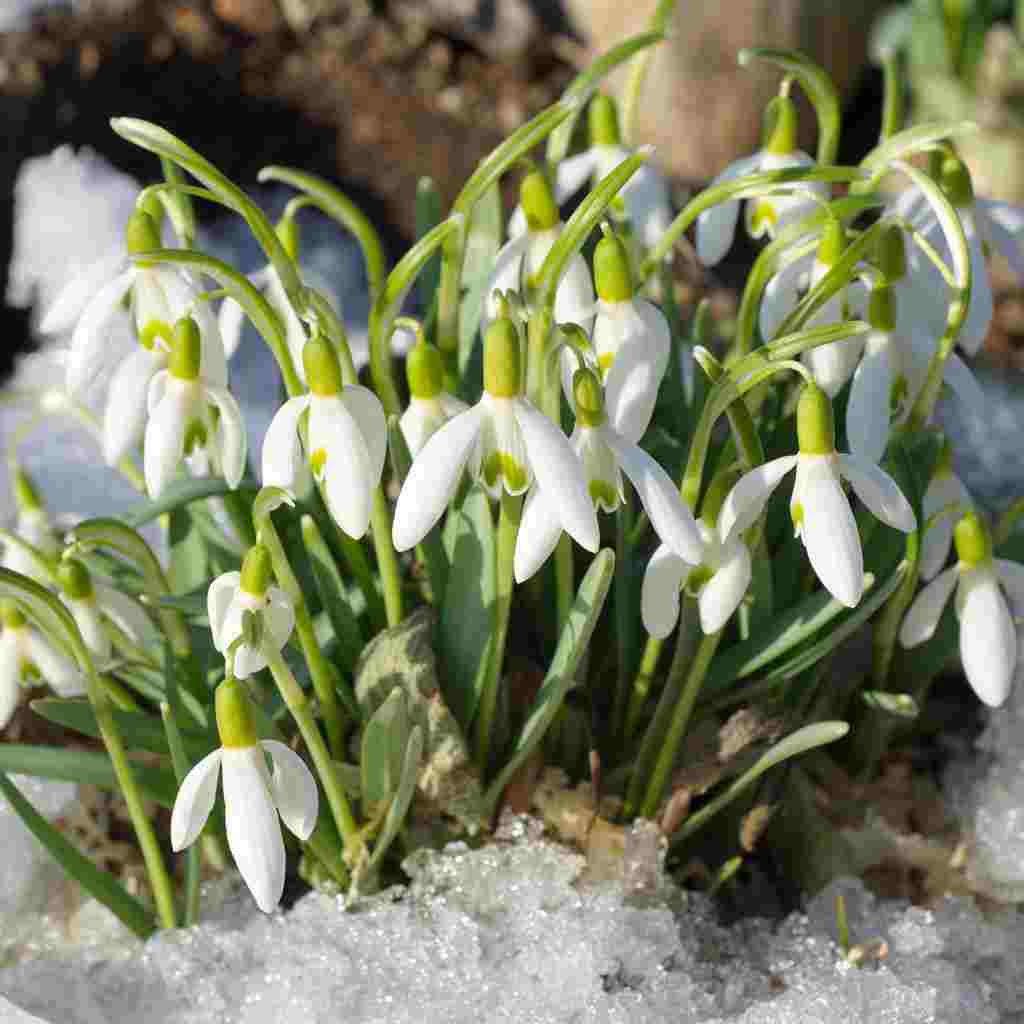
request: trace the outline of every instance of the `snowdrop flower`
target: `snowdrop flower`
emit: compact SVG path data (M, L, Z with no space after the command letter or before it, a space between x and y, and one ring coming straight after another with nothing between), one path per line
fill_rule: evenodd
M865 338L863 356L854 374L847 408L846 427L851 453L875 463L880 461L887 447L892 427L905 421L925 383L936 344L915 331L905 334L900 332L896 311L897 297L893 286L885 282L871 289L867 318L873 330ZM956 354L950 354L944 364L944 381L969 412L980 417L985 413L985 397L970 368Z
M125 635L132 644L142 647L152 642L154 629L146 613L134 599L111 587L93 582L89 573L81 563L74 559L65 559L56 572L61 589L61 599L71 613L86 646L102 670L113 656L113 642L108 624Z
M18 513L15 529L16 535L34 548L46 560L53 562L59 553L59 545L35 487L26 473L20 467L15 469L13 476L13 490ZM16 544L10 542L6 547L0 565L30 578L44 586L50 586L51 578L32 554Z
M770 102L765 112L765 144L761 150L731 164L712 181L711 187L751 174L794 167L811 167L815 161L797 148L797 114L795 106L788 96L779 95ZM821 182L795 183L790 193L766 195L748 202L746 209L747 232L756 239L766 235L773 237L788 224L797 222L812 212L817 204L816 197L827 198L828 186ZM732 245L739 213L740 200L730 200L706 210L698 217L696 236L698 258L704 266L712 266L720 262Z
M741 478L726 498L720 516L721 536L735 535L749 528L760 515L770 495L790 470L797 470L790 506L791 518L818 579L837 601L849 607L857 606L863 591L863 555L854 517L840 480L847 479L862 502L882 522L906 533L916 529L914 512L894 481L876 465L855 456L836 453L833 415L830 399L820 388L809 382L800 397L797 413L799 454L776 459L754 469Z
M244 422L237 402L227 389L202 378L202 344L200 328L194 318L186 317L175 324L171 353L166 370L159 371L150 381L148 396L149 420L145 430L144 467L147 490L151 498L157 498L173 479L183 459L195 475L205 476L211 471L222 475L231 489L238 486L245 468L247 442Z
M359 385L343 385L338 357L329 341L319 334L307 341L303 351L303 362L311 393L290 399L278 410L265 435L262 457L263 485L281 487L293 495L306 492L309 470L322 486L328 510L345 533L358 540L368 529L374 493L380 482L386 454L387 422L380 401L373 392ZM299 431L301 418L308 408L308 438L304 457Z
M428 441L446 422L469 409L466 404L443 390L443 364L439 351L421 339L409 352L406 359L406 372L410 395L409 405L399 420L399 426L412 458L416 457Z
M273 573L269 552L261 543L251 547L244 559L241 572L229 572L221 575L210 583L207 601L209 623L215 647L228 661L227 674L243 679L265 667L268 663L263 649L271 645L278 652L286 645L294 627L294 610L291 602L283 591L270 583ZM246 612L256 616L258 635L255 642L244 632ZM242 643L235 644L242 637Z
M516 237L510 238L497 254L493 271L486 287L481 329L486 332L487 326L501 315L501 305L495 293L515 292L530 304L529 277L540 269L564 226L560 220L558 208L547 181L539 171L532 171L524 177L520 187L521 202L526 215L527 230ZM556 293L554 319L561 323L575 323L588 331L593 317L594 292L587 264L577 253L568 264Z
M666 318L657 307L637 295L626 247L617 235L608 231L595 247L594 266L598 298L591 336L594 352L594 368L599 371L604 385L608 415L614 427L628 440L638 442L645 432L653 415L659 388L669 362L671 335ZM562 351L562 382L567 401L572 405L574 358L570 351Z
M521 343L512 321L503 317L490 325L484 339L484 393L476 405L452 419L431 438L414 461L398 499L393 524L393 539L396 549L403 552L419 543L442 515L455 493L465 465L492 497L522 494L535 484L560 525L585 549L596 553L599 543L599 530L585 471L570 443L558 427L522 397ZM526 557L521 550L532 541L525 529L519 529L515 559L517 565Z
M593 504L606 513L614 513L625 499L623 472L632 482L658 536L674 549L684 551L692 560L700 557L701 545L696 523L673 482L653 458L624 436L608 421L600 384L595 373L588 368L576 371L573 387L577 423L569 442L583 466ZM554 499L541 488L535 486L530 492L524 509L514 561L514 574L518 583L530 578L553 552L562 533L562 526Z
M103 447L105 460L113 466L142 439L148 414L147 397L149 386L155 375L166 366L173 338L173 325L186 316L196 320L201 340L201 371L204 378L219 388L227 387L226 361L216 321L195 284L176 268L165 265L131 264L103 286L83 309L74 330L67 359L66 391L73 397L80 398L101 379L110 374L103 422ZM126 233L128 254L161 248L159 230L151 215L138 210L129 221ZM119 311L124 298L128 295L138 343L129 352L109 343L108 323ZM53 330L65 322L59 305L42 321L41 330Z
M0 621L3 627L0 637L0 731L8 724L18 704L21 683L36 676L48 685L61 697L75 697L85 693L84 681L74 662L61 652L38 630L29 624L26 618L13 602L0 602Z
M1019 615L1024 609L1024 565L993 557L991 539L976 513L970 512L958 522L954 532L958 563L941 573L922 589L911 605L900 629L899 640L903 647L912 648L928 640L935 632L943 610L955 587L957 592L955 608L959 623L960 655L968 681L980 699L991 707L999 707L1009 694L1017 658L1017 638L1012 609Z
M972 275L971 291L967 315L957 342L969 356L976 354L982 346L990 326L994 311L992 287L987 258L993 247L1001 253L1018 279L1024 279L1024 209L1002 202L975 197L968 169L958 157L949 154L942 162L939 175L943 189L959 215L967 242ZM935 211L919 188L911 186L883 214L903 218L924 237L949 264L951 257L943 230ZM915 312L934 324L935 338L941 333L946 300L940 298L949 292L936 267L923 254L914 249L910 252L913 274L918 286Z
M944 445L936 468L923 497L922 514L926 525L921 547L919 573L923 580L930 580L938 573L948 558L953 541L954 521L967 510L973 508L973 502L965 486L952 470L952 450L947 440Z
M277 907L283 891L286 863L280 821L301 840L307 840L315 827L318 810L317 783L301 758L280 741L258 739L249 702L242 683L230 677L218 686L215 699L216 719L222 746L199 761L183 779L172 811L171 842L175 853L188 847L198 838L214 806L219 772L223 774L225 820L228 844L238 869L261 911L268 914ZM268 754L273 768L267 767Z
M557 165L554 192L555 202L560 205L590 181L596 184L635 152L622 144L615 101L606 94L598 93L591 102L589 109L589 148L578 155L563 160ZM643 249L652 249L671 224L672 216L668 185L663 175L652 165L643 163L619 193L612 207L613 216L620 209ZM516 207L509 224L510 237L520 236L527 227L526 216L521 205Z
M736 477L734 471L721 475L712 483L704 500L701 519L697 523L701 547L694 558L671 543L663 543L654 553L645 571L641 593L641 613L645 628L656 639L666 638L676 625L680 609L680 590L684 588L697 599L702 631L707 635L720 632L737 609L748 589L752 573L751 555L736 521L727 532L719 515L722 502Z

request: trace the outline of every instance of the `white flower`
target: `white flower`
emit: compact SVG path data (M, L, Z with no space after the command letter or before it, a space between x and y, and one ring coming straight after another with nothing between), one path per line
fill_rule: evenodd
M719 517L721 536L739 535L758 519L770 495L790 470L797 469L790 507L792 521L805 547L812 567L824 587L841 603L849 607L857 606L863 591L863 554L854 517L840 479L847 479L864 505L881 521L906 533L916 526L914 512L894 481L875 464L851 455L835 452L831 404L820 389L808 384L800 399L797 416L800 453L771 461L745 474L725 498Z
M303 356L312 393L288 400L276 414L265 435L262 457L263 486L279 486L293 495L305 492L309 469L323 487L328 511L346 534L358 540L368 529L374 493L380 482L386 457L387 424L381 403L373 392L359 385L343 385L336 355L326 339L315 337L306 343ZM306 454L304 458L299 431L300 417L309 410Z
M538 271L558 238L564 226L558 217L558 211L546 182L538 171L524 177L521 190L525 207L530 211L529 228L517 237L510 238L499 251L484 293L485 298L480 328L482 333L500 315L500 303L495 293L513 291L530 302L529 276ZM588 267L580 255L576 254L568 263L556 292L554 318L557 323L575 323L588 331L593 317L594 291Z
M72 397L80 398L98 382L109 378L104 415L103 436L104 458L113 465L141 440L146 426L148 389L153 376L166 366L175 324L184 317L194 318L201 336L201 372L204 378L223 389L227 382L226 360L216 321L193 280L174 267L159 264L146 266L132 264L121 270L94 295L78 316L67 358L66 389ZM129 296L137 343L127 350L120 345L112 345L108 325L120 311L125 297ZM161 247L155 228L146 214L136 214L129 225L129 250ZM42 323L41 330L55 330L67 324L66 312L59 302ZM146 237L140 242L132 233Z
M214 806L219 770L223 772L225 819L228 844L236 865L260 909L267 914L273 911L281 899L285 877L285 853L280 822L302 841L310 837L317 821L318 797L316 781L301 758L280 741L257 740L240 682L229 679L217 689L217 720L223 746L200 760L183 779L172 811L171 844L176 853L196 841ZM272 770L266 766L269 754Z
M1004 702L1009 693L1017 660L1017 635L1011 605L1018 615L1024 611L1024 565L992 557L990 543L984 535L977 516L969 512L956 527L956 537L959 560L957 564L939 574L921 590L910 607L901 627L899 637L902 646L912 648L928 640L935 632L943 610L955 587L957 591L955 608L959 623L960 655L968 681L980 699L995 708Z
M215 648L226 656L230 673L241 680L267 666L265 649L271 647L278 652L286 645L294 627L294 611L291 601L279 587L269 585L270 574L269 559L265 548L258 544L247 555L241 572L236 571L223 574L210 583L207 602L209 622ZM247 638L235 647L232 657L232 646L244 633L246 612L255 615L258 621L259 642L253 645Z
M700 557L701 545L696 523L673 482L653 458L616 430L604 414L599 384L591 371L578 371L573 390L576 397L577 423L569 442L583 466L591 499L596 507L607 513L613 513L625 499L623 471L633 484L655 531L662 540L693 558ZM530 578L544 563L554 550L563 529L557 507L557 499L537 486L527 496L514 561L514 575L518 583Z
M37 551L42 558L51 562L55 560L59 552L59 545L48 518L32 484L22 470L18 469L14 476L14 488L18 514L14 534ZM0 563L3 567L29 577L45 587L51 585L51 575L32 553L16 543L10 542L5 545L3 557Z
M145 430L144 468L147 490L151 498L156 498L172 480L184 459L197 477L219 472L232 490L238 486L245 468L247 442L244 422L237 402L226 388L204 380L201 374L201 350L200 329L191 317L175 324L175 335L168 369L159 371L150 381L148 395L149 421Z
M952 545L954 524L957 519L973 507L973 502L965 486L952 470L948 463L939 465L923 495L922 513L926 526L921 546L919 572L922 579L927 581L933 578L946 562Z
M4 624L0 635L0 731L7 726L18 704L21 682L36 675L60 696L67 698L85 694L84 681L74 662L61 652L38 630L29 623L14 604L6 603L0 609L0 620Z
M414 459L423 448L429 439L447 422L468 409L467 404L444 391L431 398L410 397L409 405L399 420L399 425L411 455Z
M58 570L58 578L61 584L61 599L70 611L85 644L100 668L104 667L113 657L113 646L108 623L124 634L137 647L147 647L153 642L154 628L143 608L132 598L116 589L93 581L85 568L74 559L62 563Z
M446 423L427 443L410 469L396 505L392 539L399 552L413 547L422 540L444 512L452 498L467 463L473 476L495 498L504 490L510 495L524 494L534 482L549 503L562 528L584 548L596 553L599 543L599 531L584 469L564 433L520 395L520 343L514 327L506 318L493 322L485 339L485 388L479 403ZM530 542L526 531L520 528L517 544L517 560L520 546Z
M655 551L645 571L641 593L641 613L645 628L651 636L660 639L667 637L678 620L680 605L679 592L684 586L697 597L701 628L706 635L721 631L739 606L749 586L752 570L750 553L735 523L727 534L721 528L721 520L717 527L710 527L701 519L697 524L701 541L701 550L697 557L686 557L670 544L664 543Z

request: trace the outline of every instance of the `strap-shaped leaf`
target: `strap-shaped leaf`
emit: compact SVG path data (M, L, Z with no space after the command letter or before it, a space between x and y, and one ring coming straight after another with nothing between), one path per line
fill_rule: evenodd
M397 792L402 774L406 749L409 738L411 721L404 690L397 685L365 725L361 745L361 795L365 805L373 807L389 799Z
M222 478L201 477L178 480L169 485L157 500L147 501L139 505L124 515L123 520L128 526L137 529L157 519L161 516L204 499L223 496L231 490ZM260 488L257 481L249 479L239 483L239 490L255 492Z
M487 791L484 804L493 812L507 784L539 744L573 685L580 658L587 647L605 602L615 568L615 554L609 549L602 549L594 558L582 581L561 634L551 664L512 752L501 771Z
M409 735L405 748L400 779L383 824L381 831L376 840L368 865L371 870L377 866L396 837L408 812L416 788L424 744L423 732L420 726L416 724Z
M101 871L44 818L36 810L4 773L0 771L0 792L27 827L68 875L75 879L95 898L106 906L130 929L141 938L145 939L155 931L157 926L151 911L122 887L111 875Z

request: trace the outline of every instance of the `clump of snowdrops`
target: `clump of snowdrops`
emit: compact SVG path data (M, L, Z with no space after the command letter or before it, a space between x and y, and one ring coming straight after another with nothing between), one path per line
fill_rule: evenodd
M986 254L995 245L1018 271L1017 211L976 198L953 141L968 123L900 127L896 97L888 96L882 139L858 166L836 166L840 106L829 78L799 54L755 49L740 56L779 68L780 88L764 114L764 145L675 212L650 151L629 143L630 113L641 100L645 61L663 37L660 23L606 55L480 163L445 216L429 181L417 197L421 236L392 268L369 221L331 184L290 167L267 167L260 177L296 190L278 225L201 155L155 124L117 117L113 130L160 159L165 180L143 190L127 228L124 262L99 287L73 282L44 318L43 331L72 330L65 385L37 396L37 415L87 415L81 401L104 388L105 417L92 424L105 454L141 491L135 512L58 529L11 452L19 520L3 537L0 719L7 723L28 681L53 689L34 711L103 743L102 752L0 744L0 768L115 787L124 795L149 876L151 905L83 858L0 774L0 789L68 871L140 934L196 920L203 867L234 862L263 911L278 905L290 864L315 883L368 892L417 844L491 829L510 783L531 779L540 758L612 800L619 822L652 819L671 844L693 843L704 828L722 829L718 849L751 850L771 814L719 815L730 804L772 808L787 801L785 760L824 745L849 768L869 776L894 732L916 716L932 680L957 650L976 695L993 706L1007 698L1017 654L1013 609L1024 600L1024 568L1001 557L1019 508L991 527L956 477L949 445L930 420L944 387L984 415L978 384L955 350L977 351L993 313ZM360 243L372 300L369 373L357 375L339 314L306 280L300 251L303 217L328 216ZM711 267L729 250L743 211L745 231L765 241L745 283L733 338L720 346L703 307L685 322L677 309L671 258L692 227L698 260ZM227 368L247 318L277 359L284 395L254 466ZM268 260L252 280L194 247L194 204L213 203L246 220ZM743 757L723 760L702 789L676 787L689 735L746 713ZM817 115L817 155L799 151L793 88L804 89ZM842 642L870 626L871 670L843 671ZM623 115L600 81L626 61L633 65ZM122 315L135 324L130 351L111 346L104 325ZM519 182L519 206L503 211L498 187L509 174ZM398 328L416 339L402 361L391 354ZM171 811L167 836L147 809L153 802ZM138 531L148 523L164 532L156 551ZM421 300L416 318L405 307L414 286Z

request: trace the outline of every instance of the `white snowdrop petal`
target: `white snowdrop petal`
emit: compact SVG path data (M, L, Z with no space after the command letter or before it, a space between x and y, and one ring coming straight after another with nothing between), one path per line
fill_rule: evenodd
M949 555L952 543L955 517L967 511L973 504L962 482L953 473L933 478L926 489L922 504L922 515L926 523L921 546L919 570L922 579L929 580L941 569ZM954 509L950 510L951 506L963 506ZM938 518L931 518L942 511Z
M697 253L700 262L707 267L717 264L726 254L732 245L739 216L740 206L738 199L715 205L698 216L696 233ZM756 171L763 154L759 151L751 155L733 162L711 182L711 187Z
M188 382L185 387L175 386L184 383L169 379L163 399L151 411L145 434L144 455L144 469L147 492L155 500L174 477L184 454L183 449L186 428L193 411L192 390L195 386L193 382Z
M171 838L172 848L176 853L190 846L198 837L210 815L215 799L222 752L218 749L203 758L188 772L179 789L173 808L171 822Z
M74 276L61 288L53 302L41 317L38 330L43 334L57 334L72 330L91 299L104 287L105 283L123 274L125 270L125 259L120 251L98 261Z
M701 589L698 599L698 605L702 630L706 634L714 634L722 629L739 606L750 584L752 569L750 554L745 544L740 542L734 544L729 557L723 561L720 567Z
M499 251L495 259L494 266L486 287L480 328L482 334L498 315L498 304L494 296L496 290L503 292L510 290L520 292L520 275L523 258L530 240L530 232L510 239Z
M588 333L592 327L595 295L589 269L584 259L577 254L570 260L556 291L554 314L556 323L576 323Z
M261 746L222 749L222 767L228 844L240 872L260 909L266 913L271 913L281 899L285 876L285 852L278 815L274 806L264 752Z
M155 631L152 621L139 603L130 596L104 584L94 582L93 587L101 612L135 644L144 645L153 640Z
M661 377L658 365L658 354L639 337L634 337L619 348L605 380L605 401L608 420L621 435L631 441L638 442L646 432L654 412Z
M103 427L103 452L107 465L114 465L143 440L148 410L148 396L151 379L165 364L165 356L139 345L123 361L111 377L105 409Z
M208 589L207 600L207 611L213 641L216 649L223 654L234 637L226 638L224 633L229 610L240 588L241 574L236 570L219 576L212 581Z
M660 171L649 163L644 163L634 174L623 191L625 205L636 236L645 250L653 248L671 224L672 211L667 183Z
M262 481L264 486L279 487L296 494L304 489L299 485L304 483L308 472L301 448L298 430L299 420L311 400L309 395L303 395L287 400L274 416L265 434L262 452Z
M562 527L557 508L542 489L534 486L527 496L517 538L514 556L514 577L517 583L521 583L532 577L552 554L562 533Z
M804 351L800 358L811 372L817 385L831 398L835 398L852 375L860 360L863 349L862 339L856 337L850 337L842 340L823 345ZM842 317L838 315L827 317L820 311L808 326L823 326L830 323L838 323ZM827 309L830 304L826 304L822 311Z
M684 580L693 568L663 543L655 552L647 566L642 582L641 597L641 614L645 629L654 639L663 639L669 635L679 618L680 604L680 590Z
M387 446L387 420L380 399L369 389L358 385L345 385L341 395L341 401L354 420L366 445L370 460L370 471L374 489L380 482L385 463Z
M136 277L135 268L130 268L119 275L98 291L82 312L71 338L67 364L66 388L73 397L79 396L110 361L117 357L110 350L108 333L103 329L119 308L121 301Z
M814 261L813 252L792 260L781 268L769 281L765 288L759 313L759 331L766 341L774 338L779 327L795 306L798 300L802 281L809 272Z
M916 518L909 502L893 479L876 464L852 455L838 455L837 459L841 475L848 479L858 497L877 519L907 534L916 528Z
M990 413L990 402L969 366L954 353L949 356L945 362L943 379L965 410L978 419L985 420Z
M893 369L888 337L876 331L866 345L864 355L853 377L846 416L846 430L850 451L860 458L877 464L883 456L888 443L890 431L890 398L893 380Z
M271 641L278 650L284 647L291 635L294 628L295 620L294 608L291 601L282 589L273 586L267 589L267 605L262 614L265 626Z
M514 415L522 434L530 465L538 485L555 505L563 528L587 551L597 552L600 540L598 525L582 465L565 436L555 424L522 399L514 399L513 403Z
M980 236L973 214L969 211L960 210L961 220L967 238L972 276L969 305L966 319L958 337L959 346L970 355L976 355L986 338L994 313L994 305L990 275Z
M798 455L792 455L776 459L755 468L741 478L725 498L718 519L720 536L725 540L748 529L757 520L769 498L784 476L797 465Z
M633 484L659 539L692 565L700 563L703 547L694 517L681 497L677 487L658 463L638 446L619 437L611 430L605 430L603 434L609 446L615 454L624 472Z
M13 629L5 629L0 635L0 732L6 727L18 706L21 692L19 646L16 633Z
M67 698L82 696L86 694L85 680L76 663L60 651L42 634L34 629L29 629L26 638L26 652L44 680L59 697Z
M582 187L598 170L601 154L599 147L591 147L578 154L560 161L556 169L555 182L555 199L560 204L564 202ZM612 166L626 158L628 151L623 147L614 147L622 153L618 160L612 158Z
M1024 616L1024 565L1013 561L996 558L994 562L1000 582L1005 589L1010 600L1012 611L1019 616Z
M480 430L482 411L479 405L451 420L431 437L411 467L398 498L393 521L393 541L397 551L405 551L419 543L443 514L453 496Z
M262 652L246 643L242 643L236 648L233 666L234 675L239 679L245 679L267 667L267 659Z
M357 423L342 400L336 397L316 397L312 400L309 425L309 444L311 456L315 458L322 452L326 457L323 467L324 490L329 511L345 533L357 540L364 536L369 525L374 490L377 483L373 480L371 455Z
M793 499L801 504L803 511L801 535L811 565L823 586L841 603L849 607L856 607L863 591L863 555L854 517L830 456L801 456Z
M987 574L971 581L965 587L959 607L960 619L960 655L968 681L981 701L991 707L998 707L1005 701L1012 684L1017 654L1017 640L1015 627L1007 604L1000 591L994 575Z
M244 418L237 401L225 388L207 385L205 389L206 396L217 408L220 414L216 429L219 446L218 454L224 479L230 488L237 488L244 473L247 453L247 437Z
M956 565L941 573L919 592L912 603L901 625L898 636L900 644L906 648L912 648L930 639L934 634L943 611L958 581L959 571Z
M975 198L975 210L984 218L990 240L1006 260L1012 271L1019 278L1024 277L1024 250L1021 245L1024 240L1024 210L1017 206L995 200Z
M245 315L243 307L229 296L222 301L218 311L218 329L223 345L226 358L230 359L238 348L241 341L245 324Z
M111 641L102 624L98 608L94 599L68 599L62 595L62 599L69 608L75 621L83 640L90 651L101 663L110 657L112 648Z
M286 827L302 841L308 839L316 824L318 808L318 793L316 781L302 758L283 743L273 740L263 740L260 745L270 754L272 768L270 780L270 788L279 814Z

